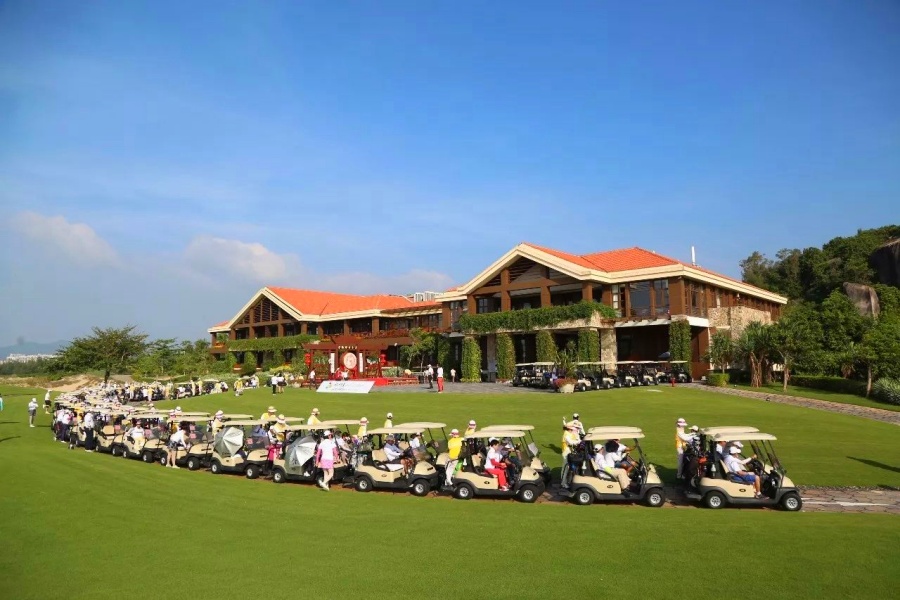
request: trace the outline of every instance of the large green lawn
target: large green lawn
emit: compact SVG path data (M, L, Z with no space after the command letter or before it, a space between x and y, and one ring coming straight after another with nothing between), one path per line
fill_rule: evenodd
M41 414L38 428L28 429L25 404L31 395L6 388L6 410L0 414L0 541L0 599L208 597L242 598L260 595L299 597L379 597L557 598L611 596L622 598L661 597L765 594L767 598L889 598L900 575L896 560L900 520L890 515L787 513L771 510L652 509L633 506L526 505L505 501L462 501L384 493L324 492L314 487L166 469L110 456L72 451L50 440L49 418ZM673 422L679 415L703 425L750 423L779 436L780 454L799 484L900 485L897 427L850 417L684 389L660 388L659 393L627 389L571 396L545 394L479 396L376 393L365 396L332 396L291 390L273 402L283 413L305 417L314 404L330 419L366 416L379 425L388 409L402 420L444 420L459 427L472 416L482 422L533 422L549 463L560 464L554 449L563 417L578 409L587 424L633 424L645 428L647 451L664 468L673 468ZM262 390L242 397L212 396L182 402L183 408L244 410L258 415L274 398Z
M845 404L849 404L892 411L900 413L900 406L878 401L873 399L850 394L789 385L786 391L782 385L774 382L759 388L755 388L745 384L731 384L735 387L754 392L778 394L802 398L809 398Z

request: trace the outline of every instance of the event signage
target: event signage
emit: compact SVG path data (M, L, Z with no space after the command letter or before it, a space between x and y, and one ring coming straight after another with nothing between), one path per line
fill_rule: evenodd
M345 381L333 380L326 380L321 383L316 392L329 393L355 393L364 394L369 393L374 384L374 381L350 380Z

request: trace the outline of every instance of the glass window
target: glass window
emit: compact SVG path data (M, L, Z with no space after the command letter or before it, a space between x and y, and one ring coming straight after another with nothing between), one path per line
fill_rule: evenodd
M620 303L621 301L621 287L618 283L611 286L611 295L612 307L615 311L617 316L620 317L622 316L622 312Z
M479 297L476 301L476 313L479 314L485 313L496 312L496 299L492 297Z
M653 282L654 300L654 312L656 316L667 315L669 311L669 297L668 280L656 280Z
M651 296L650 295L650 281L630 283L630 292L629 296L630 304L630 315L642 317L650 315Z

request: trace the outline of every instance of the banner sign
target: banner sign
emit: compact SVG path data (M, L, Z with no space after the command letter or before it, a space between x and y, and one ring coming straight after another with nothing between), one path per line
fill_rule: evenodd
M369 393L374 384L374 381L350 380L346 381L324 380L318 388L316 392L329 393L353 393L364 394Z

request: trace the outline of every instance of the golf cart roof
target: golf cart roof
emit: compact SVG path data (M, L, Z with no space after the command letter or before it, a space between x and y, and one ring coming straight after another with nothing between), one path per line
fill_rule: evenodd
M319 425L314 425L292 424L294 425L289 425L284 429L287 431L305 431L320 430L323 428Z
M306 420L302 417L285 417L284 419L286 423L295 423L299 424Z
M187 416L184 416L178 419L182 422L205 422L211 420L211 417L208 416L191 415Z
M671 364L685 364L688 362L685 360L677 360L673 361L667 361Z
M419 426L396 426L389 428L378 428L366 431L370 435L381 435L388 434L388 435L396 433L401 434L411 434L424 432L426 428Z
M446 427L446 423L434 422L409 422L407 423L402 423L395 426L396 427L419 427L427 429L435 429L442 428Z
M557 363L551 362L536 362L532 363L527 363L536 366L552 366L556 364Z
M754 433L759 431L757 428L748 426L714 426L714 427L701 428L700 432L707 436L715 436L718 434L731 434Z
M596 426L588 429L588 434L604 434L608 432L623 432L642 433L642 429L638 427L628 426Z
M627 361L617 361L616 365L617 364L635 364L636 361L633 361L629 360Z
M254 416L247 414L224 414L220 416L223 421L228 420L243 420L252 419Z
M465 436L465 439L482 439L497 438L497 439L509 437L510 438L516 438L525 436L524 432L519 430L488 430L482 429Z
M514 424L504 424L500 425L493 425L487 426L482 428L481 431L519 431L523 432L527 431L531 431L536 428L532 425Z
M621 439L640 439L645 437L643 433L639 430L635 431L634 428L619 429L621 430L609 429L607 431L590 433L583 439L590 441L597 441Z
M604 363L597 361L585 361L583 362L575 362L576 366L589 365L601 365Z
M773 441L777 439L776 437L770 434L759 432L749 432L745 433L736 433L732 434L724 433L716 434L713 438L717 441Z
M190 411L186 412L182 412L179 416L183 417L194 416L210 416L210 413L206 412L198 411Z
M658 364L658 361L648 360L642 360L640 361L635 361L636 363L641 364Z
M349 425L359 425L359 419L337 419L335 420L331 420L323 421L319 424L326 427L330 426Z
M266 424L268 422L261 420L232 420L224 423L223 425L226 427L234 427L253 426L257 426Z
M515 366L517 367L532 366L536 363L516 363Z

